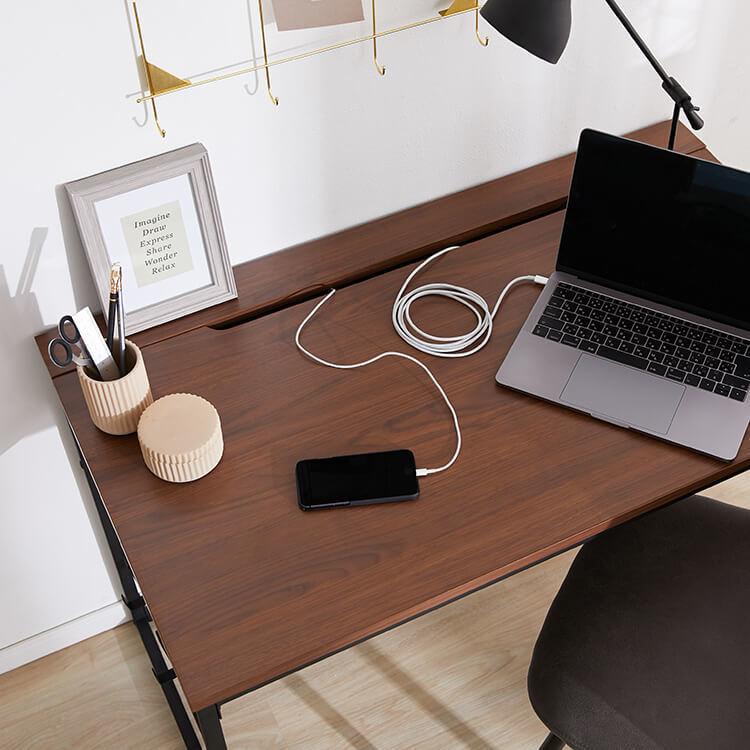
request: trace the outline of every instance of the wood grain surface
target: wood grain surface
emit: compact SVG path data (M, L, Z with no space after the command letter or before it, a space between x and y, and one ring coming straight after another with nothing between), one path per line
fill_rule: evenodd
M136 437L112 437L99 432L89 420L75 374L65 374L54 381L193 710L221 701L575 544L619 522L744 470L750 461L750 442L746 438L734 463L724 463L592 419L496 386L493 376L539 292L532 284L514 289L499 312L492 340L481 352L466 360L436 360L423 356L455 404L464 434L464 447L458 462L448 472L421 480L422 494L415 502L304 513L297 508L293 466L302 458L405 447L414 450L418 466L437 467L452 454L454 436L448 411L423 372L412 363L391 358L354 372L333 371L307 360L294 346L294 330L317 301L311 300L225 330L203 328L147 346L143 352L155 397L182 390L210 399L221 415L225 441L224 459L212 473L191 485L170 485L151 475L142 463ZM553 269L563 215L559 211L469 244L439 260L421 276L420 282L446 280L473 288L492 302L508 279L527 273L549 274ZM410 265L340 290L311 323L303 340L316 354L340 362L354 362L388 349L407 350L390 325L390 308ZM415 310L416 322L437 333L455 333L469 325L469 313L448 302L423 301Z
M563 207L566 200L575 154L564 156L438 199L236 266L234 270L238 293L238 298L135 334L132 339L140 347L200 327L256 317L297 301L308 298L331 286L340 287L426 255L449 244L461 244ZM664 122L630 133L629 138L663 146L668 138L669 122ZM680 124L675 148L686 153L696 152L704 146L691 131ZM49 341L56 334L53 329L37 337L37 342L52 378L64 373L50 362L46 352Z
M532 648L549 606L573 558L573 550L365 642L222 706L222 727L229 747L257 750L495 750L537 750L547 732L529 704L525 681ZM0 676L0 746L5 750L101 750L105 748L146 748L150 750L185 749L133 623L128 623ZM750 476L745 473L703 494L750 509Z

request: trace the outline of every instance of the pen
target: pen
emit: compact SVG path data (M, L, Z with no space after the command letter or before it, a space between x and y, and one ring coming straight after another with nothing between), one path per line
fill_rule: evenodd
M126 375L126 355L125 332L125 319L122 284L122 275L120 269L120 264L116 263L118 270L119 292L117 305L118 315L119 347L119 363L121 376Z
M111 268L110 275L110 286L109 309L107 321L107 331L106 342L110 352L114 355L113 347L114 337L115 320L118 312L118 302L121 272L119 263L114 263Z

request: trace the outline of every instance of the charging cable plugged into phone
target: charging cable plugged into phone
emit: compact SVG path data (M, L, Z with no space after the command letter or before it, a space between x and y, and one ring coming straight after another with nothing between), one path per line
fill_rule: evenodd
M446 393L428 367L413 356L394 351L387 351L361 362L349 364L333 363L315 355L303 346L300 339L303 328L317 312L336 292L333 288L301 322L296 332L295 342L300 351L316 362L335 369L353 369L366 366L386 357L396 357L409 360L424 370L444 400L451 414L456 434L456 448L450 460L441 467L417 469L412 451L400 450L300 461L296 469L299 506L305 510L360 505L416 499L419 493L417 478L441 472L453 465L461 451L461 432L456 412ZM431 255L411 272L397 294L392 311L392 321L397 334L416 349L435 356L455 358L469 356L483 347L491 336L494 317L509 290L517 284L528 281L543 285L548 281L544 276L521 276L510 281L502 291L491 312L484 298L471 290L451 284L427 284L406 293L406 289L413 278L425 265L459 246L450 246ZM471 331L461 336L441 337L424 332L413 323L410 314L410 306L414 300L433 295L452 298L472 310L477 318L477 324Z

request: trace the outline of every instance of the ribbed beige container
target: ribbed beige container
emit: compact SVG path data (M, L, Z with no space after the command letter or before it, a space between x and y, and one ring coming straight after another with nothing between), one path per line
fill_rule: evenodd
M95 425L104 432L115 435L131 434L136 431L141 414L153 401L149 382L141 352L136 345L126 339L126 362L129 369L126 375L116 380L104 381L92 379L80 365L77 370L83 393L91 418Z
M211 403L199 396L183 393L165 395L145 410L138 425L138 437L143 457L147 467L157 476L170 482L189 482L206 475L217 465L223 455L223 439L219 415Z

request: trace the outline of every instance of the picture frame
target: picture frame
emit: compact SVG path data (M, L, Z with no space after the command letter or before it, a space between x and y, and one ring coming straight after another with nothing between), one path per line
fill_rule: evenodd
M128 335L237 297L235 281L229 258L207 151L202 144L197 143L65 184L103 312L107 316L112 262L120 262L122 270L122 298Z

